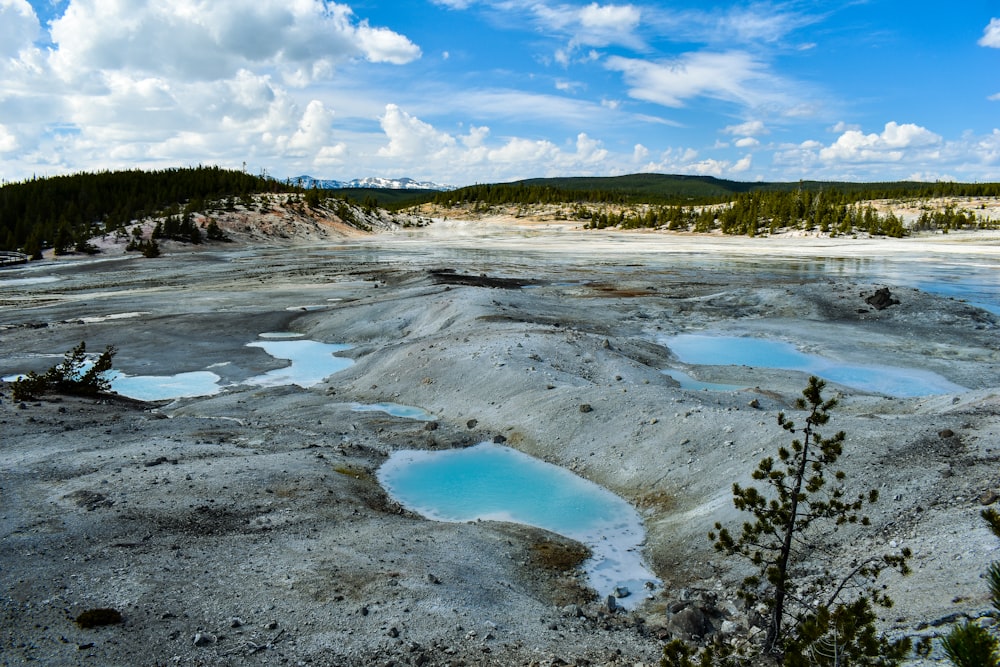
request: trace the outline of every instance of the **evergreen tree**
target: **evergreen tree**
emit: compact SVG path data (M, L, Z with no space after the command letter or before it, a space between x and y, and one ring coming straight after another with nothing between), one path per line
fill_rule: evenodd
M86 344L83 340L80 344L65 354L61 363L48 369L44 374L30 373L14 382L12 394L15 401L35 399L47 392L53 392L67 394L92 395L108 391L110 387L110 381L105 374L112 369L112 360L116 350L110 345L93 362L87 357Z
M942 642L942 646L947 656L956 667L1000 667L1000 641L985 628L972 622L966 622L961 625L955 626ZM996 612L1000 612L1000 561L995 561L987 568L986 579L991 595L992 604ZM995 536L1000 537L1000 512L991 508L982 512L982 516Z
M226 241L228 238L218 224L216 220L212 219L208 224L206 230L206 235L209 241Z
M849 499L843 486L845 475L841 470L832 473L834 484L828 484L828 474L842 453L846 436L842 431L827 439L817 430L827 424L838 401L821 397L825 382L813 376L795 407L809 411L801 428L779 412L778 425L795 437L789 448L779 447L777 458L765 457L758 465L752 477L765 485L767 492L737 484L733 486L734 507L750 514L753 520L744 523L737 538L719 523L709 535L721 553L746 559L757 572L744 580L738 592L750 608L762 607L765 611L765 638L758 655L735 655L728 645L717 645L703 652L701 662L704 666L776 664L799 666L897 665L909 650L909 640L891 641L877 634L873 606L891 607L892 601L875 582L887 567L907 574L908 549L898 554L874 555L849 564L838 562L826 541L837 528L850 524L869 525L869 519L860 514L864 505L877 501L876 490ZM693 663L676 645L663 657L665 667L685 667ZM816 562L825 552L832 556L820 567Z
M140 247L139 249L145 258L155 258L160 256L160 247L156 240L151 238Z

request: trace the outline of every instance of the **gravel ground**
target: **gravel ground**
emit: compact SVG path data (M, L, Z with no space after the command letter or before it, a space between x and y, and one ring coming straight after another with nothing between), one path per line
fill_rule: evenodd
M377 665L657 664L664 639L692 634L688 608L710 609L711 631L743 624L732 591L743 571L715 555L705 535L716 520L736 524L729 488L785 440L775 416L790 407L807 381L804 373L731 366L688 368L663 342L669 334L703 331L782 338L835 358L932 370L971 390L957 395L895 399L830 385L843 396L829 427L849 434L842 464L851 487L880 489L870 531L847 531L835 538L844 558L906 546L914 552L912 576L888 582L897 604L882 620L885 630L916 636L939 636L956 619L981 617L989 607L982 572L999 547L977 516L1000 490L999 318L965 302L855 275L776 273L771 264L792 256L885 257L884 241L746 240L578 233L561 227L532 228L502 220L473 226L452 221L423 230L362 238L292 239L267 247L242 241L192 250L165 244L165 256L149 261L107 251L96 260L64 258L0 272L0 376L46 368L82 339L93 352L114 344L116 367L134 376L212 369L229 388L215 396L149 404L118 398L53 397L17 404L0 384L0 615L0 660L3 664L238 665L278 664ZM605 485L640 508L647 524L646 558L665 584L634 612L612 613L584 586L576 544L543 531L501 523L440 524L407 513L380 490L373 472L396 449L461 447L502 436L507 444ZM322 342L350 344L354 365L310 389L239 384L282 363L245 344L273 331L295 331ZM916 259L942 260L957 252L997 263L997 239L892 245ZM351 403L382 401L418 406L438 415L436 427L379 413L352 413ZM660 371L668 366L751 388L732 392L684 391ZM759 267L691 262L706 246L759 258ZM102 607L121 612L122 623L84 630L73 621L81 612ZM900 303L878 312L864 301L880 287L889 287Z

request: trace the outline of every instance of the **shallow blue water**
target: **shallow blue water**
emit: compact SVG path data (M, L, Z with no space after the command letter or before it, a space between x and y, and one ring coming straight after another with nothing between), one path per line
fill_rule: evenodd
M308 340L263 340L247 344L247 346L260 348L273 357L289 361L290 365L247 379L244 384L251 385L268 386L297 385L303 388L308 388L320 383L327 377L352 365L352 359L332 356L337 352L349 349L353 346L342 344L331 344Z
M966 392L966 388L960 386L933 372L915 369L877 365L855 365L839 363L821 356L804 353L789 343L758 338L695 334L682 334L664 339L664 343L685 363L701 365L741 365L807 372L837 383L865 391L897 397L911 397Z
M218 383L221 377L209 371L186 372L170 376L130 376L118 371L112 371L106 375L111 382L111 389L121 395L139 400L150 401L167 400L184 397L210 396L219 392L223 389Z
M430 413L420 408L411 406L407 406L389 402L379 402L381 403L367 404L354 403L351 407L352 411L363 412L377 411L386 413L393 416L421 421L434 421L438 418Z
M938 275L932 278L918 278L910 281L913 287L931 293L963 300L971 305L988 311L1000 316L1000 297L998 293L1000 289L1000 267L993 274L979 275Z
M299 338L302 334L277 332L261 334L262 341L249 343L247 347L260 347L273 357L290 361L290 365L247 379L242 385L269 386L296 385L305 388L314 386L329 376L352 365L354 360L332 356L353 346L342 344L329 344L308 340L288 340L292 338ZM111 389L121 395L139 400L154 401L214 395L226 388L219 384L221 377L209 371L194 371L162 376L131 376L115 368L104 376L111 382ZM411 415L405 414L400 415L415 419L433 420L434 416L424 417L429 414L422 411ZM97 355L92 355L82 369L87 370ZM13 375L2 379L11 382L23 376Z
M14 287L48 283L60 281L60 278L52 276L44 276L42 277L33 277L9 279L4 279L0 280L0 287Z
M633 606L640 601L645 581L656 582L656 578L642 563L640 548L645 536L640 516L629 504L609 491L562 468L539 460L512 449L490 443L483 443L466 449L439 451L396 451L378 471L379 480L391 496L406 507L431 519L449 522L464 522L482 519L514 522L543 528L579 541L591 548L593 555L585 567L592 587L604 597L620 586L626 586L633 594L619 602L624 606Z

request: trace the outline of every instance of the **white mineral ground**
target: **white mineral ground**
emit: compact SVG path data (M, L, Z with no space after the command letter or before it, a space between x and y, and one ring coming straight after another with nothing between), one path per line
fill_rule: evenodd
M717 520L734 527L743 520L731 505L731 484L746 483L757 461L788 441L775 416L791 408L807 379L804 373L744 367L686 367L658 342L664 335L708 330L794 341L826 357L931 370L970 390L956 395L894 399L831 385L843 398L827 428L848 433L842 464L850 491L880 490L870 529L845 529L832 538L841 562L906 546L913 551L912 576L884 578L897 606L880 614L885 630L915 636L942 634L954 618L978 618L990 607L981 573L1000 553L978 514L1000 488L1000 318L974 305L907 287L907 269L960 261L1000 267L1000 235L981 232L891 239L755 238L581 231L571 224L509 218L436 222L429 227L359 236L326 223L260 221L246 213L222 220L236 242L193 248L165 243L157 260L125 255L110 241L98 259L60 258L0 271L0 376L42 369L84 339L92 352L116 346L115 368L134 376L211 370L233 387L217 395L155 404L67 397L18 404L0 387L0 662L5 664L184 665L595 664L657 664L664 638L680 635L678 602L714 598L730 632L746 622L733 593L746 570L716 554L706 534ZM608 614L577 573L545 566L565 540L542 531L492 522L437 524L404 511L385 496L373 473L393 450L466 446L499 436L521 451L567 468L623 496L642 512L648 533L644 556L665 584L633 612ZM349 344L353 365L309 389L237 384L284 364L246 343L283 330L322 342ZM382 402L417 406L438 415L438 428L377 412L356 413L351 406ZM711 381L754 387L740 392L687 392L660 371L670 365ZM123 624L84 631L72 619L94 607L121 610ZM877 312L863 300L887 286L900 303ZM534 282L533 290L475 285L483 277ZM814 267L823 259L825 270L778 270L790 260ZM870 276L889 259L899 279Z

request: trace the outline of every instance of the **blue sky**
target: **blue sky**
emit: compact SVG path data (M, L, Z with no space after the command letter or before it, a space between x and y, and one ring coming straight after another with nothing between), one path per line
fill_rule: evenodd
M0 180L88 170L216 164L282 177L304 174L340 180L368 176L407 177L455 185L548 176L615 175L638 172L702 174L737 180L927 180L1000 181L1000 4L975 0L923 8L911 2L575 2L571 0L358 0L342 4L312 0L0 0Z

